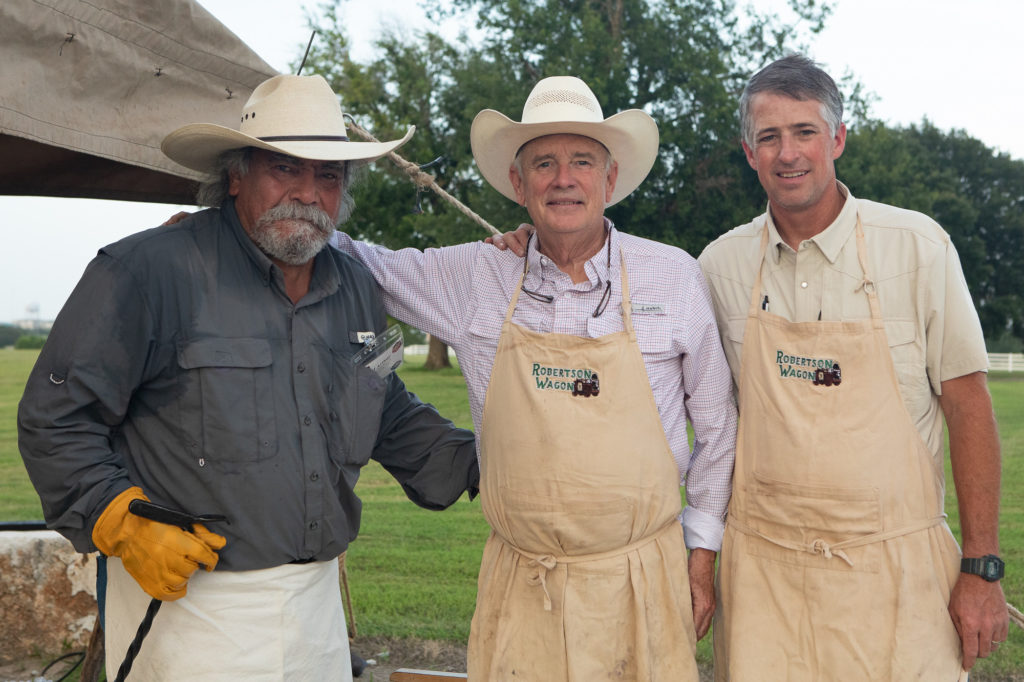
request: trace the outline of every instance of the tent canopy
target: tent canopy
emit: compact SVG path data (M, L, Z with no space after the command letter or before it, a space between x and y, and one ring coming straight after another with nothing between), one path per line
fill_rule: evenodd
M194 0L3 0L0 4L0 174L0 194L95 198L193 204L198 174L171 161L160 152L160 141L173 129L190 123L207 122L236 127L241 110L255 86L277 72Z

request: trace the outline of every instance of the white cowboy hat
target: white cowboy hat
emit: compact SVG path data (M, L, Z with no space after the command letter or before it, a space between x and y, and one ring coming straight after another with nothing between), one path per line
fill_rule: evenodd
M187 125L172 132L164 138L160 149L173 161L197 171L212 172L218 156L225 151L251 146L303 159L331 161L361 160L370 161L381 157L402 145L411 138L416 127L410 127L402 139L388 142L349 142L339 99L322 76L278 75L265 81L255 88L242 111L239 130L213 124L200 123Z
M515 122L499 112L489 109L481 111L474 119L471 129L471 145L474 158L484 178L500 193L515 201L516 195L509 177L509 169L521 147L532 139L551 134L575 134L592 138L605 146L619 166L617 182L607 206L617 203L635 190L648 174L657 156L659 140L657 125L647 113L637 109L623 111L604 120L600 105L590 88L581 80L575 77L559 76L542 79L536 84L525 103L521 122Z

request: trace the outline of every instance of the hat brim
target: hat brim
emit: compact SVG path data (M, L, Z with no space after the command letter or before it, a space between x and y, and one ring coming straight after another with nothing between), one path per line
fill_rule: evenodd
M213 124L191 124L175 130L164 138L160 148L166 156L185 167L205 173L215 172L217 158L226 151L247 147L254 147L303 159L327 161L372 161L380 158L406 143L415 131L415 126L410 126L402 139L385 142L358 142L338 140L295 140L267 142L226 127Z
M585 122L563 121L519 124L493 109L482 110L475 118L471 128L471 145L474 158L482 175L496 190L513 201L517 200L514 188L509 177L509 170L519 149L529 141L542 136L558 134L573 134L592 138L605 146L618 164L618 177L607 207L620 201L633 192L648 175L657 157L659 142L658 126L647 113L637 109L623 111L600 122Z

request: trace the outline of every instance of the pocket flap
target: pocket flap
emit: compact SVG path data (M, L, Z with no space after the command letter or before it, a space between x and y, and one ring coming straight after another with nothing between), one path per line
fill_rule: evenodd
M724 336L728 339L737 343L742 343L744 338L747 319L744 315L744 317L731 318L726 322Z
M270 344L266 339L246 338L209 338L178 342L178 364L185 369L193 369L205 367L219 367L252 368L266 367L272 364Z
M884 321L888 345L891 347L905 344L913 342L916 337L916 325L914 320L910 319L890 319Z

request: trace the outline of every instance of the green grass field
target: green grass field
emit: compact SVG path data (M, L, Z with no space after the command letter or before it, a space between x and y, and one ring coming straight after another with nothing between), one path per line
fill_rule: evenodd
M407 501L398 485L373 462L364 471L357 490L364 502L363 527L347 558L356 619L360 635L404 637L466 641L474 605L477 569L488 528L477 503L462 499L446 512L423 511ZM1001 521L1002 554L1007 563L1007 575L1003 583L1009 601L1019 608L1024 607L1024 375L991 375L990 387L999 421L1004 463ZM40 520L41 508L18 456L15 424L17 404L37 351L0 350L0 520ZM457 369L429 373L421 368L422 359L413 357L400 371L409 388L462 426L472 428L464 382ZM1018 679L1024 674L1024 631L1011 625L1010 638L997 655L978 664L971 681ZM958 516L947 462L947 509L952 530L959 535ZM699 645L698 655L703 662L710 661L709 637Z

